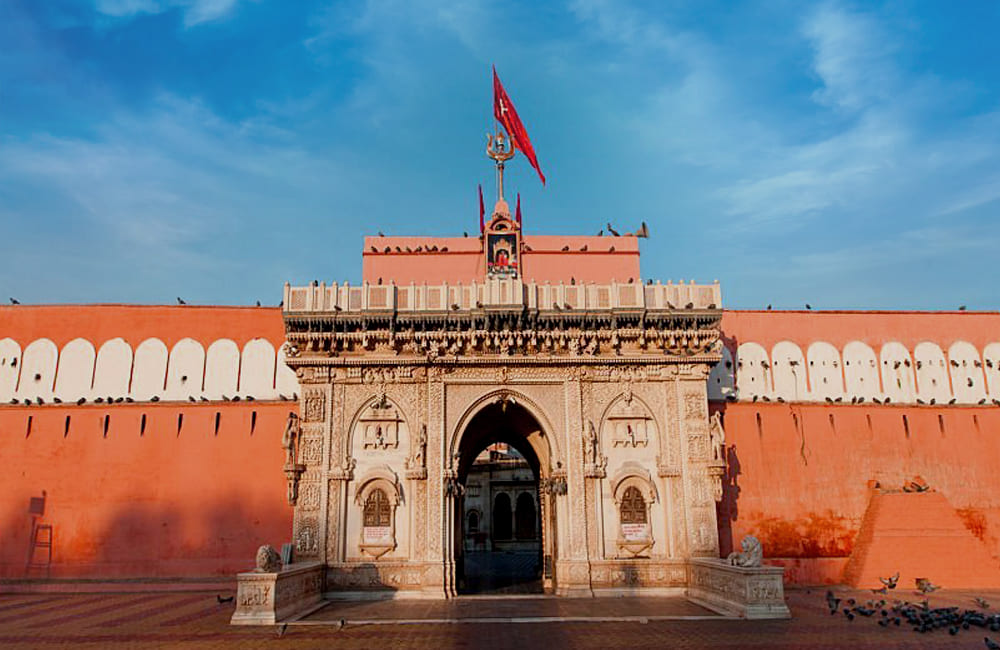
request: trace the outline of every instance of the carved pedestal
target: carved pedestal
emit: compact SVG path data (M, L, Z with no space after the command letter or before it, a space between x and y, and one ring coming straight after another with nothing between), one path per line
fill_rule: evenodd
M782 567L762 566L748 567L732 566L724 560L712 558L694 558L689 561L687 599L721 613L749 619L790 618L790 612L784 600Z
M236 609L231 619L231 625L273 625L296 615L305 613L319 603L322 599L324 564L320 562L303 562L291 564L276 572L248 572L238 574Z

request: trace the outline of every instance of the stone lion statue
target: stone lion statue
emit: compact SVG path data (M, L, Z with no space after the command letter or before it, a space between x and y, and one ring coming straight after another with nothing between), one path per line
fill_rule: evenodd
M733 566L748 567L757 567L762 565L763 552L761 543L757 538L751 535L747 535L743 539L741 543L742 552L734 552L730 553L727 559L729 564Z
M282 561L277 551L270 545L265 544L259 547L256 556L256 565L255 572L260 572L273 573L281 570L282 566Z

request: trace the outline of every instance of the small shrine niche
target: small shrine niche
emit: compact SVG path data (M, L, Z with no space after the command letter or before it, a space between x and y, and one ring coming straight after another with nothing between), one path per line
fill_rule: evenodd
M363 434L363 449L385 450L397 448L399 439L399 428L403 420L397 408L382 396L375 399L364 411L358 421L358 428Z
M639 401L626 396L625 398L617 402L607 416L605 423L605 435L610 434L611 447L623 447L628 448L645 447L649 445L649 434L652 418L645 407Z

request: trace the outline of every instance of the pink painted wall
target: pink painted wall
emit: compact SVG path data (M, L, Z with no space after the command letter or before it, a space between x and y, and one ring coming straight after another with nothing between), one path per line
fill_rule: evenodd
M485 261L480 241L478 236L463 238L366 237L363 255L363 281L376 284L381 277L382 283L421 284L481 282L485 274ZM557 283L561 281L568 284L573 278L578 282L606 283L613 279L620 281L640 278L638 237L587 237L527 235L524 239L525 248L522 257L523 278L528 281ZM437 245L437 252L406 252L407 248L414 251L419 247L425 250Z

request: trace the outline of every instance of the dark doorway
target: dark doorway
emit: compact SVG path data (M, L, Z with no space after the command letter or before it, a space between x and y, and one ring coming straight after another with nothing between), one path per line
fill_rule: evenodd
M456 530L456 565L457 589L460 594L518 594L543 592L542 578L544 535L539 487L541 464L529 435L540 433L536 421L524 410L507 403L506 408L489 407L480 414L495 410L489 417L473 418L462 441L459 465L459 479L465 489L456 502L456 517L460 530Z

